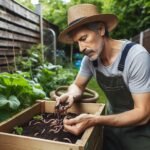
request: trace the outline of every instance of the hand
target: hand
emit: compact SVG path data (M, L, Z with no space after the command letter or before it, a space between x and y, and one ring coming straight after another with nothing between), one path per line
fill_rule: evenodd
M65 130L66 130L72 133L73 134L77 135L81 134L84 130L96 124L95 119L96 119L95 117L97 116L90 114L82 114L76 117L77 118L69 119L64 119L64 122L63 120Z
M60 105L60 103L63 107L64 108L60 111L64 111L71 107L74 102L74 97L71 95L67 93L66 93L62 95L61 96L56 98L56 107Z

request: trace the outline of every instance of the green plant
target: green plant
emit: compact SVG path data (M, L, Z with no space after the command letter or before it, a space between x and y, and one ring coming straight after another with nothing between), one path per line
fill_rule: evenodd
M23 128L21 127L16 126L12 129L14 129L16 134L21 135L23 134Z
M16 96L12 95L11 96L7 98L6 96L2 95L0 95L0 108L6 109L9 110L7 109L17 110L19 108L20 104L20 102Z
M41 115L37 115L33 117L33 119L39 121L43 119L43 116Z
M0 76L0 93L3 93L3 96L1 96L0 102L3 103L0 108L1 110L8 103L10 108L14 108L14 106L19 106L19 102L17 101L20 101L20 105L22 109L23 108L29 106L34 103L36 99L45 98L45 93L40 85L41 84L36 83L32 80L26 79L24 78L24 74L19 74L15 73L13 74L5 73L1 73ZM6 99L9 98L8 100Z
M55 89L59 86L64 85L68 85L72 83L74 79L76 74L76 70L72 69L64 69L60 66L56 66L51 64L51 66L49 63L49 67L45 64L42 66L40 66L38 72L35 76L34 80L36 80L36 82L40 83L40 84L43 88L47 95L48 96L49 96L49 92Z

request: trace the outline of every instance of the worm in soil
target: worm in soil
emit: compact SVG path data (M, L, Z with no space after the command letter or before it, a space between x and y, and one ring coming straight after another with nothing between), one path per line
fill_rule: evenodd
M58 139L59 138L55 138L51 140L57 141Z
M36 136L40 134L37 132L33 135Z
M68 142L71 143L73 142L68 138L64 138L62 139Z
M52 120L53 119L51 119L47 121L44 119L43 118L43 122L46 124L50 123Z
M56 130L55 129L51 129L47 132L54 132L54 134Z
M35 122L33 125L41 124L41 122Z
M42 135L44 133L46 129L43 129L41 133Z
M32 122L34 122L34 120L32 120L29 122L29 126L31 126Z

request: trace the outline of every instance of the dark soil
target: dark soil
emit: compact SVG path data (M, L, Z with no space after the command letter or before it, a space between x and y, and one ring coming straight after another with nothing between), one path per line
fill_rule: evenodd
M63 120L65 116L66 115L59 115L56 113L43 113L38 115L38 116L42 117L39 119L40 118L36 119L34 116L28 123L26 123L21 126L18 126L23 128L23 132L22 135L28 136L45 139L70 143L74 143L79 139L80 139L82 135L78 136L76 136L64 130L63 124ZM72 118L78 115L73 113L68 113L66 117L68 118ZM16 134L17 134L16 130L13 130L13 133Z

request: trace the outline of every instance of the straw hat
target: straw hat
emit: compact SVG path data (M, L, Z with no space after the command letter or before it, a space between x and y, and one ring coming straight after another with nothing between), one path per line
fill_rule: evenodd
M68 9L68 27L63 31L59 34L59 41L64 42L62 43L70 44L74 42L72 40L68 33L73 30L80 26L91 22L100 21L104 22L107 25L108 31L112 31L117 25L118 24L118 20L116 16L112 14L100 14L97 10L96 6L92 4L78 4L73 6Z

